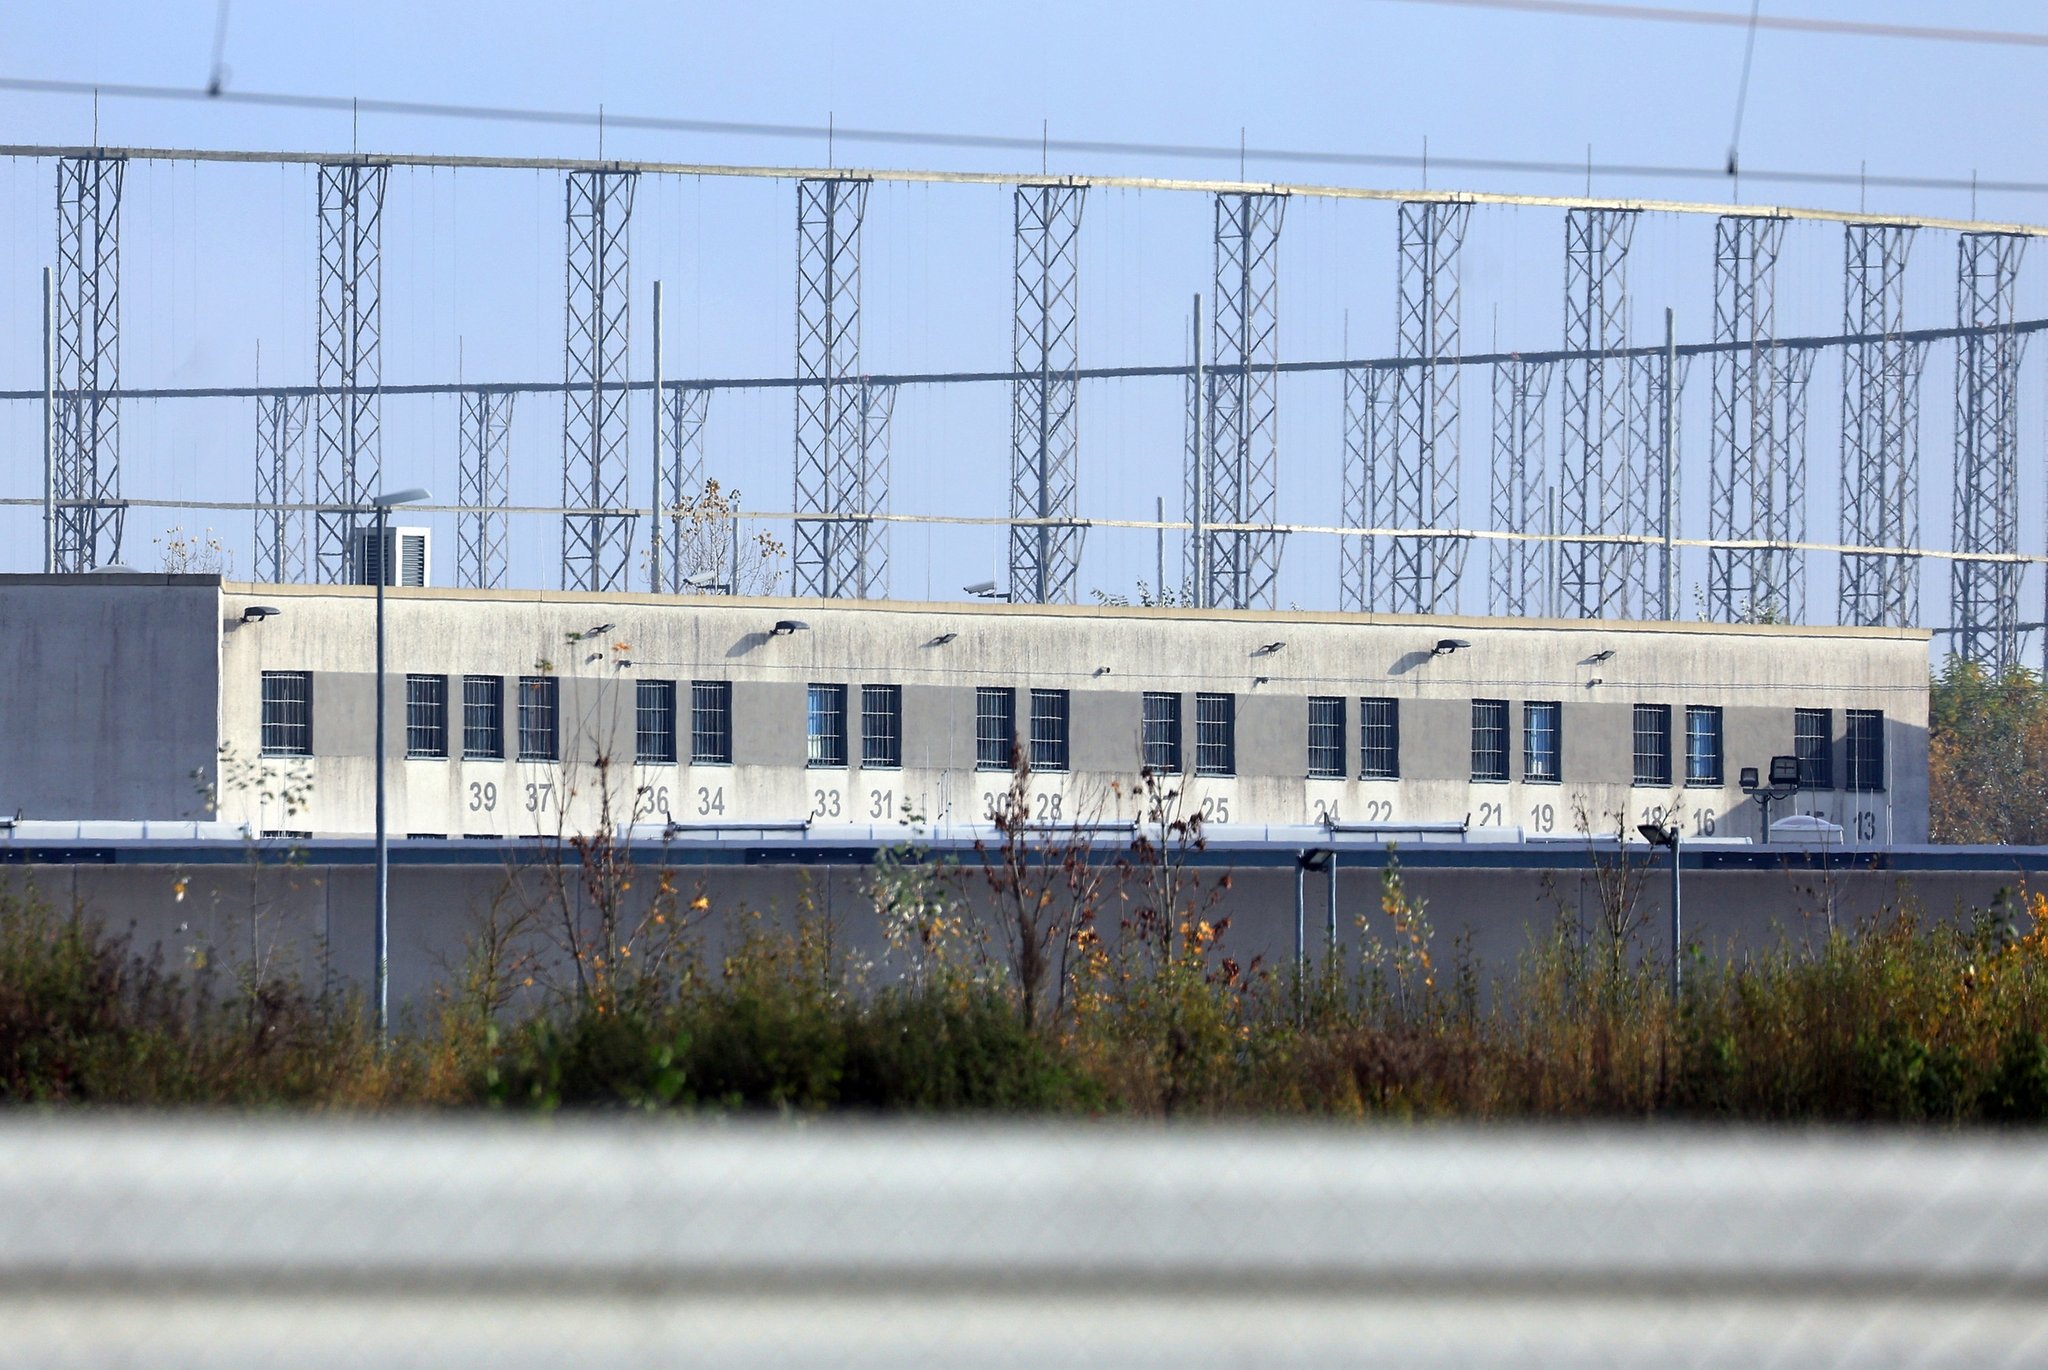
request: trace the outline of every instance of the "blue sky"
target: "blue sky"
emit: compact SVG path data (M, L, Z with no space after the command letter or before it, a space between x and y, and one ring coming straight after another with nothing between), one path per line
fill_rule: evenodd
M239 2L229 14L230 88L839 125L1127 140L1414 154L1580 160L1716 166L1726 154L1742 55L1741 30L1450 9L1391 0L1339 4L704 6ZM261 345L264 379L311 379L313 244L310 173L178 164L131 172L124 225L123 381L134 385L246 383ZM2048 51L1764 31L1758 38L1741 149L1746 167L2023 179L2043 174L2034 99ZM534 173L397 172L387 207L385 379L513 378L561 375L561 186ZM644 375L646 283L666 281L671 375L753 375L790 369L794 191L788 182L643 182L634 225L635 373ZM1009 350L1008 199L1001 191L879 187L868 207L865 359L870 370L1002 366ZM1197 197L1098 191L1083 224L1083 360L1094 365L1181 360L1188 300L1208 276L1208 205ZM1292 358L1392 350L1393 212L1389 206L1291 204L1283 251L1282 348ZM0 9L0 75L199 86L208 76L217 7L209 0ZM1006 397L987 390L906 393L896 406L895 507L951 514L1001 511L1007 446ZM1481 211L1466 241L1464 315L1467 345L1555 346L1561 276L1559 215L1548 211ZM1105 517L1148 517L1157 492L1179 503L1180 393L1160 382L1092 387L1083 394L1083 511ZM123 418L128 493L200 498L247 497L254 415L245 405L134 405ZM0 162L0 377L9 388L38 381L37 273L50 257L54 173L48 163ZM351 130L342 115L105 99L99 136L116 144L346 150ZM1640 333L1677 307L1682 337L1705 335L1711 299L1709 223L1657 218L1639 229L1632 280ZM1329 522L1339 472L1341 412L1334 383L1303 382L1283 392L1282 517ZM790 407L786 396L715 404L707 438L713 472L738 481L755 508L788 504ZM588 130L365 116L359 137L367 150L592 155ZM1840 316L1840 232L1810 226L1789 235L1779 288L1780 332L1834 329ZM904 530L896 535L895 593L944 596L987 574L994 532ZM454 493L453 402L387 406L385 466L392 480ZM604 151L617 156L813 166L825 153L815 142L611 130ZM1856 190L1599 178L1595 194L1856 206ZM515 501L558 498L560 407L522 400L515 428ZM1925 540L1946 542L1950 379L1944 360L1927 373ZM90 100L0 92L9 142L89 140ZM1951 323L1953 242L1924 234L1915 251L1911 322ZM1812 537L1833 537L1834 381L1815 376ZM840 145L840 164L1036 168L1016 153ZM40 458L35 407L13 404L0 419L6 494L34 495ZM1090 540L1081 584L1122 591L1150 571L1150 537ZM1236 162L1055 154L1052 170L1230 177ZM1301 540L1289 548L1282 600L1334 604L1334 549ZM1487 435L1483 385L1465 394L1465 522L1482 520ZM1943 4L1938 21L1968 28L2041 28L2038 4ZM1705 386L1696 379L1687 401L1689 532L1705 492ZM1870 209L1961 216L1972 212L1967 192L1872 191ZM1432 185L1578 194L1584 177L1437 174ZM1766 12L1928 22L1926 5L1767 3ZM1410 173L1257 164L1250 177L1410 185ZM517 527L519 580L554 584L554 528ZM29 514L0 513L0 565L27 570L38 542ZM2030 359L2021 439L2036 467L2044 419L2040 359ZM1978 217L2039 221L2048 196L1982 193ZM137 511L127 557L145 565L174 514ZM2021 313L2042 312L2048 259L2023 272ZM2023 524L2038 542L2043 490L2028 476ZM245 516L212 521L248 565ZM1812 604L1827 618L1833 567L1814 565ZM1928 574L1930 619L1946 578Z

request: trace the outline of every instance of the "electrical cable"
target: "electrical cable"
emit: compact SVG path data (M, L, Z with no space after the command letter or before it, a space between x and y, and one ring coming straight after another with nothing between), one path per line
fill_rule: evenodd
M1598 0L1396 0L1400 2L1447 8L1482 9L1589 18L1632 20L1733 27L1750 23L1741 14L1721 11L1602 2ZM2048 33L1988 30L1949 26L1912 25L1859 20L1783 16L1763 19L1760 26L1776 30L1835 36L1867 37L2004 46L2048 47Z
M1739 175L1739 142L1752 66L1757 24L1760 17L1760 0L1752 0L1750 21L1745 42L1744 54L1733 125L1726 164L1727 174L1731 179Z

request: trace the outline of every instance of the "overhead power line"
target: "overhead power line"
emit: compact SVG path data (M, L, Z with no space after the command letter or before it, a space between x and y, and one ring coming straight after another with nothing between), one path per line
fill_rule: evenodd
M577 128L685 133L874 145L1020 152L1038 158L1050 152L1262 164L1479 172L1643 180L1725 181L1724 166L1469 157L1437 153L1339 152L1251 145L1176 143L866 128L831 125L727 121L589 111L554 110L355 97L224 90L214 97L202 88L119 83L110 84L22 77L0 77L0 89L34 94L242 105L320 112L516 123ZM1993 193L2048 194L2048 181L1745 167L1742 177L1750 183Z
M2048 33L1888 23L1861 20L1791 16L1758 16L1754 21L1757 28L1834 36L1870 37L2002 46L2048 47ZM1603 2L1599 0L1397 0L1401 3L1423 4L1447 8L1482 9L1568 16L1745 28L1752 25L1751 15L1738 12Z

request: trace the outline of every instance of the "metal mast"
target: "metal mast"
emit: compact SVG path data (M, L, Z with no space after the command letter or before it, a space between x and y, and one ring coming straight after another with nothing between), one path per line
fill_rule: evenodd
M1560 461L1560 532L1601 535L1641 531L1628 527L1630 481L1628 444L1629 374L1625 357L1611 355L1628 349L1627 255L1636 218L1635 211L1602 208L1568 210L1565 239L1565 350L1591 354L1563 361ZM1632 611L1627 597L1634 563L1642 559L1641 549L1589 541L1566 541L1559 546L1559 616L1591 619L1628 617Z
M664 394L662 409L669 432L668 447L669 469L667 482L669 497L677 509L693 507L702 496L706 479L703 448L703 434L711 391L704 388L673 387ZM684 540L685 526L696 521L680 512L672 515L667 552L670 565L667 581L671 593L687 594L696 588L685 583L684 576L706 572L712 568L690 564ZM701 528L696 539L700 551L706 535ZM737 577L736 565L726 583L730 586Z
M1775 347L1775 269L1783 239L1785 219L1725 215L1716 221L1715 296L1715 341L1723 347L1714 354L1713 449L1709 527L1712 539L1788 541L1794 478L1778 421L1782 409L1779 353ZM1715 548L1709 550L1707 617L1724 623L1789 614L1794 596L1792 555L1782 548Z
M1492 366L1493 428L1493 464L1491 474L1491 525L1498 530L1521 533L1540 532L1550 480L1545 448L1545 405L1556 363L1531 363L1518 358ZM1542 613L1547 602L1544 581L1548 557L1541 544L1497 540L1489 550L1489 611L1510 618Z
M278 394L259 397L257 404L257 439L254 538L256 578L275 584L299 583L306 578L306 517L304 511L290 507L305 503L305 434L307 407L304 396Z
M798 182L797 227L795 501L793 565L796 594L824 598L870 598L882 592L886 582L887 528L858 516L887 510L887 398L879 415L860 371L860 237L869 182L863 178L808 178Z
M1019 185L1014 195L1013 368L1020 378L1012 382L1011 517L1045 519L1075 518L1077 488L1078 244L1084 189L1074 184ZM1082 534L1078 526L1039 524L1011 528L1009 584L1014 601L1072 603Z
M1376 367L1347 367L1344 372L1344 423L1343 509L1346 525L1353 528L1381 527L1377 512L1384 507L1392 442L1391 371ZM1379 538L1355 536L1340 539L1340 601L1344 610L1367 613L1382 608L1381 591L1373 572L1383 556Z
M1458 255L1471 207L1465 203L1405 202L1399 206L1397 287L1398 357L1419 362L1393 371L1394 441L1374 518L1376 526L1409 529L1456 526L1458 517L1460 326ZM1454 606L1465 544L1453 538L1396 538L1375 549L1373 595L1380 607L1394 612L1435 613Z
M580 512L564 515L562 530L562 583L565 589L603 591L627 589L636 518L620 511L629 504L630 259L628 233L637 173L604 170L571 172L566 179L566 301L563 506Z
M2026 239L2016 235L1970 232L1958 241L1958 325L1990 330L1964 335L1957 341L1954 550L1965 553L2015 553L2018 549L2018 376L2022 342L2013 329L2016 280ZM2002 672L2019 662L2017 611L2022 569L2018 564L1956 559L1952 564L1954 647L1961 658Z
M353 535L361 514L381 477L381 218L389 166L352 162L321 164L318 177L319 240L318 335L316 346L315 495L320 508L315 517L316 579L323 583L350 583L355 579Z
M1896 337L1904 329L1905 269L1914 231L1903 225L1858 225L1845 228L1843 333L1873 338L1845 345L1842 356L1840 539L1845 545L1911 547L1919 538L1919 391L1927 345ZM1919 561L1905 555L1845 554L1839 564L1840 623L1861 626L1906 626L1920 621Z
M1228 192L1215 196L1213 322L1213 357L1204 398L1207 465L1199 479L1190 471L1190 497L1201 491L1204 555L1190 555L1190 582L1205 568L1208 584L1195 586L1200 602L1212 607L1243 608L1272 606L1281 547L1278 532L1214 529L1215 524L1273 524L1277 486L1277 247L1287 198L1280 194Z
M457 516L457 583L466 588L496 589L505 586L508 567L508 527L510 432L514 393L477 390L461 394L458 475L459 503L467 511Z
M56 571L76 573L119 561L123 529L118 403L110 393L119 387L119 218L125 160L94 155L59 159L57 182L57 224L55 416Z

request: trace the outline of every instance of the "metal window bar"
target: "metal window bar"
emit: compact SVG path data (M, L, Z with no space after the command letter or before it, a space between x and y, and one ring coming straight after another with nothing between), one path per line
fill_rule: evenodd
M463 679L463 755L465 759L499 760L504 758L504 682L501 677L470 675Z
M1064 689L1031 689L1029 699L1030 757L1033 770L1064 773L1069 767L1069 692Z
M1671 778L1671 711L1668 705L1635 704L1633 710L1633 785L1651 787L1669 786Z
M446 676L427 674L407 674L406 682L406 756L415 759L445 759L448 755L448 682Z
M894 685L863 685L862 690L862 766L871 768L896 769L902 766L901 687Z
M1472 705L1471 740L1471 779L1480 782L1503 782L1509 779L1508 745L1509 741L1508 701L1503 700L1473 700Z
M1345 778L1345 706L1342 697L1311 697L1308 702L1307 771L1312 778Z
M1832 709L1796 709L1794 724L1794 752L1797 759L1799 787L1804 790L1830 790L1834 788L1832 761L1832 744L1833 738Z
M1879 710L1847 710L1846 715L1845 753L1847 768L1847 789L1856 792L1882 792L1885 788L1884 765L1884 714Z
M1553 701L1532 701L1524 703L1524 755L1523 778L1526 783L1558 783L1561 779L1561 703Z
M1234 694L1198 693L1196 697L1196 775L1226 777L1235 775Z
M976 698L976 770L1010 770L1015 742L1015 694L1009 687L977 687Z
M559 727L558 712L559 680L551 676L521 676L518 688L518 759L525 761L553 761L559 758Z
M844 768L847 763L846 713L846 686L814 683L807 687L807 765L812 768Z
M642 680L636 682L636 762L643 764L675 764L677 760L676 715L676 686L674 680Z
M1686 784L1691 785L1720 785L1723 781L1723 712L1720 707L1691 705L1686 710Z
M730 765L733 760L731 717L731 682L698 680L692 682L692 729L691 764Z
M310 756L312 696L310 671L265 671L261 678L262 699L261 752L267 756Z
M1399 722L1398 701L1391 698L1366 697L1361 699L1361 777L1371 779L1394 779L1399 777Z
M1182 769L1182 699L1177 692L1144 692L1142 704L1141 746L1142 764L1148 769L1165 774L1178 774Z

